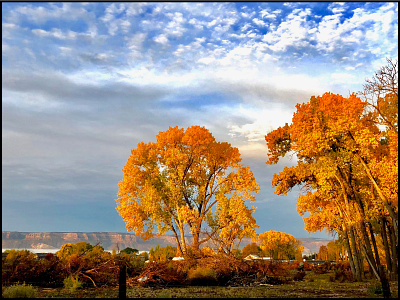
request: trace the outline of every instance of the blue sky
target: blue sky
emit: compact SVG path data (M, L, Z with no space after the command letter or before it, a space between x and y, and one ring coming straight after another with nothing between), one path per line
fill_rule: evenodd
M186 128L193 125L206 126L218 141L228 142L239 149L245 164L250 166L261 188L255 204L258 208L254 215L259 226L257 233L273 230L284 231L299 238L311 236L304 230L304 222L295 209L299 190L294 190L286 196L276 196L270 182L273 174L296 163L295 158L285 157L278 165L266 166L267 150L264 138L266 133L291 121L297 103L307 102L311 96L331 92L346 96L361 90L366 78L371 78L375 71L386 64L386 58L398 58L398 4L394 2L344 2L340 3L318 2L203 2L61 3L25 3L2 3L2 229L8 231L107 231L126 232L124 223L116 211L115 199L124 166L133 148L140 142L153 142L158 133L176 125ZM328 237L323 231L310 237Z

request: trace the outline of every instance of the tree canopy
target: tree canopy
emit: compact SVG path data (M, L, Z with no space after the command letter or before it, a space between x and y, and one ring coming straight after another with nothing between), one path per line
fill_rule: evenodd
M211 239L215 240L228 251L231 250L235 239L245 236L256 237L256 222L252 214L256 208L248 208L245 201L255 202L254 194L258 192L259 187L249 167L240 164L241 158L238 149L225 142L217 142L210 132L202 126L191 126L185 130L176 126L158 134L156 142L147 143L142 142L138 144L136 149L132 149L131 154L123 170L123 179L119 184L117 203L117 211L125 222L128 231L132 231L145 239L171 231L175 236L179 252L186 256L189 246L186 241L189 233L193 239L191 246L193 251L198 251L201 244Z
M270 230L259 235L258 239L260 246L264 253L266 255L274 259L294 259L297 253L301 255L304 248L301 241L298 240L291 235L284 232L280 232L272 230Z
M380 271L380 259L376 233L380 233L385 250L389 271L393 276L397 277L398 213L398 124L397 63L389 60L390 64L377 72L372 80L368 80L364 88L364 101L354 93L347 97L327 92L321 96L310 98L309 102L297 104L291 123L272 131L265 136L268 148L268 164L275 164L289 152L297 155L297 165L289 168L285 167L279 174L274 174L272 182L276 194L286 194L295 186L302 186L302 192L297 199L297 210L304 220L306 231L313 232L325 229L331 232L336 231L344 241L353 273L357 279L361 280L363 264L361 256L362 252L378 280L384 278L384 274Z

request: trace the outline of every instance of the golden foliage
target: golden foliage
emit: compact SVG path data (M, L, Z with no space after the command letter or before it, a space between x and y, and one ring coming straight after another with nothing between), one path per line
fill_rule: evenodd
M241 159L238 149L233 147L229 143L217 142L210 132L203 127L197 126L190 127L185 130L176 126L158 134L156 142L146 144L142 142L138 144L136 149L132 149L131 154L123 170L124 176L120 183L116 201L118 212L125 222L127 230L139 235L145 239L152 237L156 231L159 236L169 230L175 234L179 250L185 253L187 249L185 237L187 227L194 238L193 248L198 250L200 244L213 237L218 236L218 240L229 243L233 237L254 236L255 219L251 215L256 208L248 209L244 201L256 201L253 193L257 193L259 188L249 167L240 164ZM200 239L200 233L206 233L207 238ZM216 214L211 210L216 206Z
M298 240L291 235L286 233L270 230L259 235L258 240L261 248L266 255L275 259L294 259L297 252L302 252L304 248L301 241Z
M297 201L297 210L304 220L306 231L313 232L325 229L331 232L335 231L346 240L347 251L359 256L358 252L363 252L375 274L378 278L379 251L371 249L375 246L373 230L381 233L386 240L385 230L394 233L389 242L391 246L386 246L385 255L395 257L391 265L396 266L397 251L390 249L397 249L398 233L398 102L397 85L397 61L394 65L389 59L390 66L380 70L372 81L368 81L363 101L354 93L347 98L327 92L321 96L310 98L309 102L297 104L291 123L270 132L265 137L268 148L268 164L275 164L287 154L294 154L298 157L297 165L290 168L286 167L280 172L274 175L271 183L278 195L286 195L294 186L300 186L302 189ZM370 225L379 223L382 217L389 220L383 228L377 229ZM356 258L351 270L359 273L356 277L361 278ZM363 242L358 242L355 237L361 238Z

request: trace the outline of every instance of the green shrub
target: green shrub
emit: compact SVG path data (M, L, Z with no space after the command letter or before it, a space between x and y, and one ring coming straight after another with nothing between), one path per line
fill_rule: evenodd
M200 266L195 269L193 269L189 270L187 277L188 280L190 285L216 285L217 283L217 274L214 269L213 269L206 267L200 267Z
M138 254L139 252L139 250L128 247L120 251L120 253L133 254Z
M2 297L5 298L34 298L37 296L37 292L35 288L30 285L25 285L25 283L21 284L16 284L5 288L2 293Z
M75 292L78 289L82 287L82 283L80 282L78 278L71 275L70 276L65 278L63 282L64 282L64 287L67 291L71 292Z
M377 295L381 295L383 294L383 290L381 284L375 284L375 285L368 287L368 295L372 297Z

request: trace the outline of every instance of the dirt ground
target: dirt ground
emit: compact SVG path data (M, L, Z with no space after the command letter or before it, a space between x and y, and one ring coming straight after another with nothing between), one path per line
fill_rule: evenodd
M310 282L305 280L281 285L264 285L252 287L207 287L203 286L195 287L149 287L127 288L127 298L267 298L366 298L384 298L379 292L379 283L374 281L347 283L328 282L321 280ZM74 293L67 293L61 289L40 289L38 297L42 298L51 297L76 298L92 298L96 297L109 298L114 298L118 297L118 288L90 288L79 290ZM393 299L398 297L398 282L391 282L391 290Z

